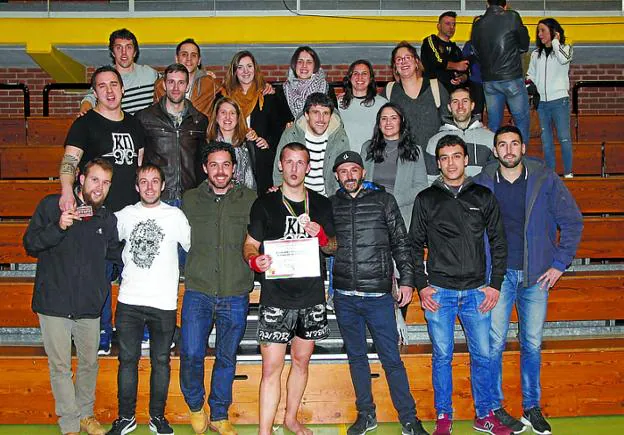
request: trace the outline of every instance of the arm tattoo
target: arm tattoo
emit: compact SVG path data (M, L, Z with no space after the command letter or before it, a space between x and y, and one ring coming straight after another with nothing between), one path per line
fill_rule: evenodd
M245 261L249 261L249 258L253 256L258 255L260 254L259 249L251 243L247 242L249 243L244 243L243 248L243 257Z
M329 237L328 239L328 243L325 247L321 247L321 251L326 254L328 255L332 255L337 249L337 241L336 237Z
M78 165L80 159L72 154L64 154L60 166L60 171L59 171L61 175L66 174L75 177L76 172Z

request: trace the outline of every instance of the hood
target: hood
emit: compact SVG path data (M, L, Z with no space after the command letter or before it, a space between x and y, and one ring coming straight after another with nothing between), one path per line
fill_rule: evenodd
M449 188L444 184L442 177L442 175L441 175L436 178L432 184L432 187L435 187L440 189L446 192L450 192ZM473 178L469 176L466 176L462 185L460 189L459 188L459 193L460 193L472 184L474 184Z
M457 126L451 114L446 114L443 118L444 124L440 127L440 131L451 131L464 130ZM470 130L484 127L482 123L477 115L472 115L471 119L468 126L465 130Z
M358 194L357 198L367 195L371 192L378 191L385 191L384 187L375 183L371 181L364 180L362 184L362 188ZM351 198L351 196L345 191L343 187L340 187L336 193L338 196Z
M533 157L527 156L525 155L522 159L522 163L527 169L530 174L534 174L548 169L545 164L545 162L540 159ZM483 167L482 172L491 178L495 177L500 165L499 160L493 160Z

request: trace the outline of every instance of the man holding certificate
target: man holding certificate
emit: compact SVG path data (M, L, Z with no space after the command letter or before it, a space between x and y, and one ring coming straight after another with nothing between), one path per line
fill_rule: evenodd
M329 333L326 313L324 286L320 265L320 251L329 254L336 250L331 205L328 199L317 193L306 188L304 184L306 175L310 170L310 155L308 149L302 144L294 142L285 145L279 155L278 167L284 177L281 188L257 199L252 206L247 236L243 249L243 254L251 269L261 274L261 291L258 328L258 339L261 344L263 364L260 388L260 435L272 434L272 427L280 400L281 376L288 343L291 344L291 366L287 386L286 410L284 420L285 427L294 433L308 435L312 433L297 420L297 413L307 382L309 361L314 348L315 340L325 339Z

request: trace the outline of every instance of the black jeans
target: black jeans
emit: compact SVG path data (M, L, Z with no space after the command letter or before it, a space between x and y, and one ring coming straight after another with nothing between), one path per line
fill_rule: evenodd
M118 393L119 411L119 417L131 417L135 415L138 381L138 363L141 356L141 344L144 327L146 324L150 334L150 356L151 364L149 412L151 416L164 416L165 405L168 392L170 377L170 347L173 340L176 324L176 310L162 310L150 307L123 304L118 301L115 320L119 345Z

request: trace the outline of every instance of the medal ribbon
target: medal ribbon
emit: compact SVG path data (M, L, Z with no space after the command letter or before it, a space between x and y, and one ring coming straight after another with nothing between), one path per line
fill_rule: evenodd
M285 196L282 189L282 201L284 205L289 212L293 217L298 217L293 208L288 201ZM304 200L304 213L309 216L309 195L308 190L306 187L305 192L306 194Z

